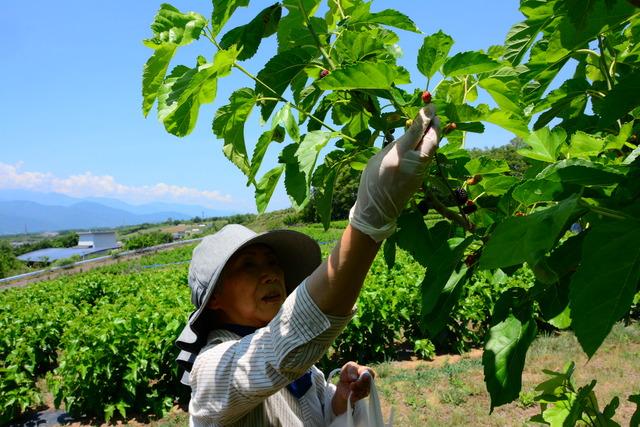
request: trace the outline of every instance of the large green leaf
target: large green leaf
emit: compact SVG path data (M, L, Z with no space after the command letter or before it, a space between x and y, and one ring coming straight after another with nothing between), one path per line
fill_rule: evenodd
M510 168L508 164L505 160L495 160L486 156L481 156L475 158L468 162L465 166L470 175L474 175L478 174L485 175L490 175L501 174L506 172L510 172Z
M450 316L451 310L457 301L463 286L470 273L464 264L456 268L465 250L474 239L470 237L461 242L457 239L456 245L452 248L447 244L440 245L439 249L433 254L421 285L421 292L422 298L420 327L434 337L445 327Z
M551 92L546 98L544 102L544 108L550 107L548 110L541 114L534 125L534 129L539 129L545 126L555 118L560 118L569 119L577 117L585 111L588 99L588 92L592 87L585 79L571 79L566 81L557 89Z
M530 158L550 163L554 163L558 158L561 147L565 142L566 138L566 133L563 129L558 127L551 131L545 127L534 132L527 138L525 138L525 142L531 147L528 149L522 149L518 150L518 154Z
M287 103L273 116L272 123L272 128L274 128L278 125L282 125L285 129L290 138L295 142L299 142L300 138L299 128L296 120L291 110L291 104Z
M178 47L188 44L199 37L206 23L205 17L193 12L184 14L169 4L162 4L151 26L154 37L143 41L145 45L155 50L144 66L142 91L143 97L143 113L146 118L157 97L171 60Z
M255 196L257 209L259 213L263 213L265 210L278 182L281 175L284 169L284 165L279 165L267 172L259 181L256 186Z
M144 44L148 47L156 49L167 43L179 46L187 45L193 41L198 39L206 23L206 19L201 15L195 12L183 13L171 5L164 3L161 6L151 26L154 35L153 38L144 40Z
M297 48L286 51L280 52L270 59L256 77L261 83L256 82L256 86L255 90L258 98L280 98L293 79L308 65L312 58L313 53L307 49ZM263 120L267 120L273 111L278 101L268 100L262 100L261 113Z
M425 37L422 45L418 53L417 64L418 70L429 79L431 79L444 63L454 42L452 38L440 30L436 33L429 36Z
M520 181L517 177L502 175L500 176L484 178L482 182L482 187L487 195L492 196L499 196L506 193L513 185Z
M640 105L640 100L638 96L640 92L640 71L635 71L622 78L612 89L605 98L600 109L601 113L601 126L606 127L632 110Z
M542 178L526 180L515 188L512 193L512 198L526 206L530 206L537 203L563 200L570 195L575 193L577 187L564 184L562 181L553 181Z
M277 126L262 133L258 140L253 152L250 164L250 171L248 176L247 185L252 183L261 165L263 159L268 147L272 141L282 142L284 135L284 128Z
M249 0L213 0L213 10L211 18L211 26L212 36L215 38L222 28L238 7L245 7L249 5Z
M311 173L315 165L320 152L335 134L331 132L317 131L313 131L306 134L300 143L295 154L299 164L300 170L305 175L307 182L307 187L309 187L311 183Z
M397 229L395 237L398 246L410 253L412 257L424 267L428 266L435 255L437 249L446 244L449 228L449 223L445 221L439 222L429 229L425 223L423 215L416 211L405 211L399 217L397 223ZM422 236L418 240L414 236Z
M482 52L468 51L459 53L448 59L444 64L442 68L442 71L445 76L450 77L471 74L483 73L495 70L501 67L501 64Z
M606 186L616 184L622 181L627 170L625 166L607 166L587 160L575 158L560 161L550 165L538 174L536 178L551 181L561 182L565 184L576 184L586 186Z
M491 397L491 411L496 407L515 400L521 391L522 379L521 377L528 349L537 334L536 322L533 316L533 310L529 309L514 313L510 313L502 320L490 328L483 353L484 374L486 385Z
M212 127L215 135L224 140L223 151L226 157L240 169L243 173L249 177L251 175L244 135L244 126L252 110L256 100L254 91L249 88L244 88L234 91L229 99L229 104L220 107L216 112Z
M510 217L497 226L491 237L485 246L480 261L480 268L485 269L491 269L516 265L526 261L531 262L541 257L555 245L562 231L564 232L568 219L579 212L578 203L580 199L579 195L574 195L552 207L537 211L529 215L521 217Z
M529 130L526 121L505 111L495 109L487 112L483 119L485 121L501 127L506 130L507 130L522 138L529 136Z
M382 61L388 52L385 43L385 37L388 31L378 28L358 31L350 30L343 30L334 45L334 50L341 63L348 62L356 62L364 60L372 61L375 57Z
M580 157L587 158L591 156L596 156L604 150L605 140L595 136L580 131L578 131L572 135L569 148L567 154L572 157Z
M161 86L166 74L167 69L178 45L167 43L158 47L145 64L143 71L143 84L142 88L143 102L143 113L146 118L158 95L158 91Z
M307 199L308 194L307 177L300 167L299 161L296 155L296 152L299 146L297 143L293 143L286 146L282 151L279 157L279 162L285 164L285 178L284 183L286 191L295 207L298 208L304 204Z
M577 338L586 354L591 357L600 346L615 322L628 312L636 292L640 277L640 222L619 220L593 224L592 229L583 244L582 261L572 279L570 287L570 304L573 321L573 327Z
M315 171L313 175L312 181L314 188L314 199L316 210L326 231L329 228L331 219L331 211L334 188L338 171L336 165L328 166L325 164L321 164Z
M216 55L213 63L204 63L192 69L184 66L175 67L159 89L158 102L158 116L169 133L178 136L184 136L190 133L195 126L200 106L206 103L212 102L215 98L217 87L217 79L230 73L237 51L232 50L220 50Z
M530 5L521 4L521 11L527 15L528 19L513 26L508 33L505 42L505 52L503 57L513 65L519 64L520 62L537 38L538 34L551 24L554 18L553 11L553 2L542 2L536 1L529 4Z
M253 19L248 24L236 27L225 34L220 41L220 44L225 50L235 44L239 52L237 59L241 61L253 57L257 51L262 39L268 37L276 31L283 7L277 3L264 9Z
M479 86L486 90L491 96L500 108L518 116L522 116L523 114L522 108L519 103L519 97L520 85L519 81L515 78L509 80L493 78L485 78L478 82Z
M350 65L335 70L321 80L317 82L318 87L324 90L376 89L390 89L393 83L399 84L408 83L406 76L396 66L383 62L362 62Z
M409 17L393 9L385 9L380 12L374 13L365 13L355 16L348 20L347 25L359 27L374 24L386 25L413 32L420 33L420 31Z

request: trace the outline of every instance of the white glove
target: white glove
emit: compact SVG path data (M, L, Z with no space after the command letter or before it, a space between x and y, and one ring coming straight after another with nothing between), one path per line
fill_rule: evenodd
M350 212L349 220L352 227L368 235L376 242L380 242L394 233L396 226L396 220L409 199L422 183L426 168L434 156L438 145L439 121L432 105L422 108L405 134L384 148L370 159L361 177L356 201Z

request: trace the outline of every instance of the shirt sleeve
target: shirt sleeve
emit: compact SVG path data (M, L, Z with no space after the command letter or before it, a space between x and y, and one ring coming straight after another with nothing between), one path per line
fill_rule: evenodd
M307 291L306 280L289 295L278 313L268 325L241 339L207 345L196 358L190 377L192 392L189 410L194 425L228 424L238 420L266 399L306 372L325 352L352 317L355 310L348 316L332 316L324 314L317 306Z

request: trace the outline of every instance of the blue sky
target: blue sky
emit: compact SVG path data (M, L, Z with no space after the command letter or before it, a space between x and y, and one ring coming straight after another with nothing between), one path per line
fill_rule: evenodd
M117 198L134 204L156 201L198 204L212 208L244 212L255 212L253 189L245 186L244 176L221 154L222 143L211 133L211 123L215 110L226 103L231 92L242 86L254 86L249 80L238 72L220 81L216 101L201 109L197 127L191 135L181 139L167 134L155 115L155 107L145 120L141 111L141 78L143 65L152 52L141 41L151 36L150 24L161 2L141 1L82 2L77 0L54 2L38 0L6 3L0 16L0 78L3 83L0 111L0 189L20 188L38 191L54 191L77 197L98 196ZM421 35L397 30L404 55L400 62L415 76L411 87L424 87L426 81L416 72L415 59L424 36L442 30L456 40L451 52L483 49L502 43L510 27L522 19L516 0L495 0L491 3L468 0L434 1L374 0L372 10L394 8L410 16L425 34ZM497 146L508 142L513 135L489 125L485 134L469 136L467 147ZM204 39L181 50L170 66L181 64L192 65L197 54L212 57L213 47ZM254 1L231 21L225 29L245 23L272 2ZM210 17L212 2L183 0L170 2L183 12L192 10ZM256 74L273 51L274 39L263 44L256 57L243 65ZM281 184L270 202L269 210L291 206ZM273 145L258 176L275 165L278 145ZM260 131L256 129L245 134L250 151Z

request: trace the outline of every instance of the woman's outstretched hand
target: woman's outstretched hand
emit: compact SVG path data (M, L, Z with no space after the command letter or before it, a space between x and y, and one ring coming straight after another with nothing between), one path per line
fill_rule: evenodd
M379 242L390 236L395 230L396 220L411 196L422 184L426 168L435 155L439 140L439 120L432 105L421 109L404 135L385 147L369 160L361 178L356 202L350 211L350 225Z
M332 402L332 408L335 415L339 415L345 412L347 408L347 400L351 395L351 403L354 404L355 402L368 396L370 391L371 379L376 376L372 369L366 367L351 361L346 363L341 369L339 382L336 385L336 390Z

